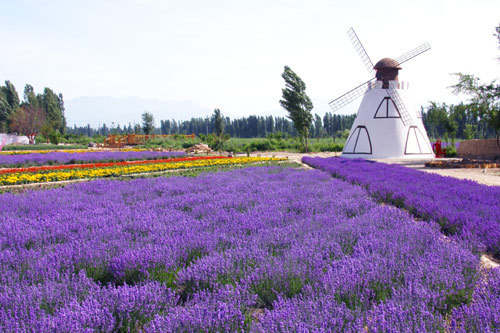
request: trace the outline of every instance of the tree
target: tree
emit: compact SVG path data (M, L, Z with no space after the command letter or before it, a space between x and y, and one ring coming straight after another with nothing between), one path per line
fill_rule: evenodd
M62 123L61 125L62 129L61 133L64 133L65 130L67 125L66 119L64 114L65 108L64 104L63 97L62 93L59 93L58 96L59 107L60 113L62 116Z
M29 105L24 105L17 110L11 117L11 122L10 126L12 130L24 135L31 136L31 134L37 134L41 131L44 124L46 120L45 112L42 108L36 107Z
M317 114L315 114L314 123L315 135L313 135L317 138L318 138L322 137L324 132L323 125L321 117Z
M0 131L7 132L9 131L9 125L12 114L18 110L20 101L16 90L14 86L10 81L6 80L4 87L0 87Z
M153 133L154 129L154 118L152 114L146 111L142 114L142 129L144 133L144 134L149 135Z
M4 132L4 133L8 132L11 111L5 95L4 87L0 87L0 132Z
M29 84L26 84L24 90L24 100L23 104L26 105L26 104L32 106L36 108L39 107L38 99L37 98L33 88L34 87Z
M220 109L216 108L218 109L214 109L214 116L213 114L215 128L215 132L218 137L222 137L222 136L224 132L224 120L221 113Z
M308 142L309 132L313 118L311 112L313 105L310 99L305 92L306 86L300 77L287 66L285 66L282 76L285 81L285 88L282 89L282 95L283 99L279 101L281 105L289 113L288 118L292 120L295 127L299 135L306 152L308 151Z
M471 74L455 73L458 77L458 83L452 87L455 94L464 93L470 96L470 103L477 108L479 115L485 122L489 126L494 130L496 135L497 145L500 151L500 86L494 81L488 84L480 84L480 79Z
M61 109L62 103L62 94L60 99L50 88L45 87L44 90L43 95L40 96L39 100L41 100L41 105L45 111L47 116L47 120L54 131L61 133L64 133L66 125L66 121L64 115L64 110Z

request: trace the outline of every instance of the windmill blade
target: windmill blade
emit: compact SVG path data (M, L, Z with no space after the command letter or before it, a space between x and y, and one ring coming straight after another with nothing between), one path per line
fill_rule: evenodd
M374 73L373 64L364 47L360 41L357 35L352 27L348 30L348 32L347 33L354 47L371 76L375 74Z
M396 63L400 65L405 62L427 51L431 48L429 43L427 42L410 51L404 54L396 59Z
M375 77L363 83L351 90L337 98L328 103L333 111L334 112L355 100L364 94L367 89L369 85L371 85L377 81Z
M392 86L388 86L390 87L386 90L388 94L395 104L401 116L402 121L405 126L407 126L413 123L413 119L410 115L403 102L399 94L396 89Z

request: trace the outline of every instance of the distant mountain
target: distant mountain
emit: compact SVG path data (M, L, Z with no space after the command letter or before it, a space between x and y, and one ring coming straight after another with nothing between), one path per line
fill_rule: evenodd
M144 99L136 97L125 97L121 98L101 96L103 97L80 97L65 101L65 114L68 126L72 127L73 125L82 126L89 124L94 127L104 123L109 127L114 122L115 126L119 124L122 126L135 123L139 124L142 122L141 116L144 111L152 113L155 119L156 126L160 127L160 120L172 119L179 120L188 120L194 117L204 117L211 114L213 110L199 106L191 101L161 101L153 99Z
M124 97L120 98L114 97L100 96L102 97L80 97L65 101L65 113L68 127L72 127L75 123L78 126L85 126L89 124L94 128L105 123L108 127L112 126L112 121L116 125L126 126L130 123L142 124L141 114L145 111L151 112L155 119L156 128L160 126L160 120L174 119L180 121L194 118L210 116L213 114L213 109L202 107L189 100L180 100L162 101L154 99L145 99L137 97ZM276 108L271 110L257 110L249 114L234 114L226 110L222 110L224 116L232 119L251 116L249 115L265 116L274 116L285 117L289 114L282 108ZM327 101L315 98L314 103L313 115L316 113L323 117L326 112L331 112ZM357 111L357 104L353 103L337 113L342 114L351 114Z

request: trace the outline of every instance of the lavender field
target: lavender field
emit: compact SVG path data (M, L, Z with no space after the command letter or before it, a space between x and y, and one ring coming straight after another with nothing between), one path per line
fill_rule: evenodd
M309 165L328 172L347 181L366 187L369 193L379 200L403 207L422 219L437 221L445 233L459 236L479 248L483 247L494 256L500 259L500 187L482 185L472 181L464 180L427 173L393 164L380 163L359 159L333 158L314 158L304 157L303 161Z
M478 258L462 243L443 238L438 224L416 221L396 207L378 205L365 190L316 170L307 171L277 167L259 167L202 175L195 178L174 177L125 181L95 181L49 190L0 195L0 331L66 332L70 331L223 332L241 331L262 332L316 331L369 332L494 331L500 327L500 271L480 272Z
M72 164L98 162L113 161L140 160L171 158L186 156L184 152L167 152L145 151L103 151L101 152L92 152L74 153L60 152L38 153L11 155L0 155L0 167L17 167L33 165L62 164Z

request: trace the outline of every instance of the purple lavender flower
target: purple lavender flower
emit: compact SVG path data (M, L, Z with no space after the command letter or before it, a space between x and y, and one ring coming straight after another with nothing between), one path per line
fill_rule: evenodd
M59 164L74 164L98 162L111 161L142 160L172 158L185 156L185 152L166 152L144 151L105 151L101 152L95 152L73 153L60 152L38 153L15 155L0 155L0 167L10 167L34 165Z
M69 331L284 331L385 331L404 332L445 330L449 328L448 319L456 317L456 327L467 327L467 316L476 321L472 304L480 304L484 297L474 290L480 276L478 258L461 242L443 238L438 224L415 221L409 214L392 206L380 205L362 188L331 177L328 173L316 170L300 170L277 167L255 167L226 172L205 174L194 178L175 177L118 181L101 180L69 185L64 188L0 195L0 331L64 332ZM481 304L481 310L494 319L496 302Z
M332 158L314 158L304 157L303 161L308 164L317 168L331 173L350 182L364 186L372 196L379 200L390 203L398 207L403 207L423 219L437 221L445 233L459 236L476 243L472 247L481 248L483 243L487 250L496 256L500 255L500 187L482 185L469 180L463 180L426 173L398 165L388 164L358 159Z

